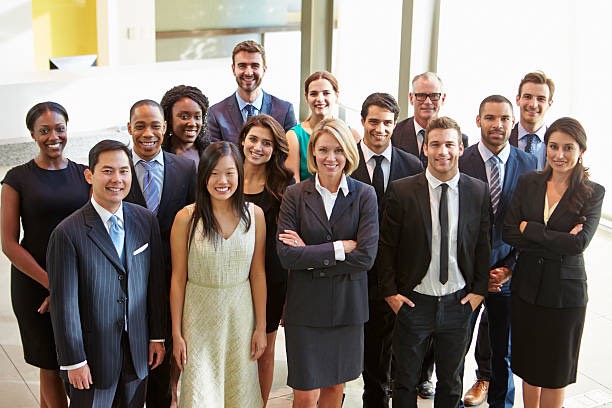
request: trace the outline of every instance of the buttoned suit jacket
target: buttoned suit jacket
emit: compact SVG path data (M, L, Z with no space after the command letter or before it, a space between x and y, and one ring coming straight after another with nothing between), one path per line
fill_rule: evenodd
M513 195L519 176L528 172L535 171L537 167L537 159L532 155L528 154L510 145L510 153L504 168L504 176L502 192L498 206L498 213L494 216L491 209L491 242L492 246L491 257L491 269L499 267L506 267L512 270L516 262L516 252L511 245L509 245L502 240L503 224L504 217ZM485 164L479 151L478 144L474 144L465 150L459 161L459 167L460 171L466 174L488 183Z
M164 173L161 197L156 217L159 224L162 246L162 251L156 255L163 262L167 289L170 285L171 269L170 235L173 222L177 212L195 201L196 181L196 169L194 160L181 157L163 150L164 164ZM124 201L134 203L146 208L146 202L140 185L134 175L130 191Z
M583 208L577 213L570 211L568 194L564 194L546 224L543 218L548 172L532 172L520 176L512 201L505 217L503 236L504 241L520 250L511 285L512 294L520 297L526 302L546 307L561 308L585 306L588 300L586 276L583 253L595 233L599 222L605 190L602 186L593 182L588 182L593 189L593 196L584 202ZM582 230L575 235L568 233L579 223L583 224ZM526 221L527 225L522 234L519 228L521 221Z
M85 206L75 212L59 224L51 235L47 255L47 261L51 300L50 310L60 366L70 366L87 360L95 388L108 388L119 378L122 366L121 340L127 314L127 332L134 369L140 380L148 375L148 347L150 339L165 339L167 304L159 301L166 293L161 263L155 257L161 250L159 228L154 216L149 210L129 203L123 203L125 237L124 263L119 257L108 232L92 204L88 202Z
M405 152L393 146L392 149L388 185L395 180L417 174L423 171L422 163L416 156ZM359 164L357 169L352 173L351 177L366 184L372 185L372 181L369 174L362 149L362 142L358 143L359 160ZM378 280L376 270L376 263L368 273L369 297L376 296L378 291L374 290L378 285ZM383 213L385 200L389 192L388 187L385 192L381 206L378 210L379 221Z
M328 327L361 324L368 320L367 271L372 267L376 254L379 229L376 198L373 187L347 177L349 193L345 196L340 189L328 221L322 199L315 187L315 177L305 181L288 187L283 197L278 224L278 234L288 229L297 232L307 246L294 247L278 242L277 249L283 267L289 269L285 320L287 324L304 325L314 327ZM347 255L344 261L336 262L333 242L340 240L357 240L357 247Z
M218 103L213 105L209 108L207 117L209 133L212 141L224 140L238 144L239 133L245 123L234 93ZM281 126L287 131L297 124L292 104L267 93L262 90L263 94L261 113L268 114L278 121Z
M410 117L399 122L392 133L391 141L393 146L418 157L420 156L419 146L418 144L414 121L414 117ZM462 142L465 148L467 148L469 144L468 136L466 134L462 134Z
M390 184L381 226L378 261L379 288L383 297L391 296L399 293L410 298L411 292L425 277L433 254L437 254L437 248L431 249L432 225L428 182L424 173L394 181ZM461 173L458 185L459 191L459 213L457 237L457 261L468 291L484 296L487 292L491 246L489 235L490 221L488 188L486 183Z

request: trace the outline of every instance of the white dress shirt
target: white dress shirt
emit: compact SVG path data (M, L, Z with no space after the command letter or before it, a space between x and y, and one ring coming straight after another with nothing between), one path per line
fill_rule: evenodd
M392 146L390 142L388 146L380 155L384 157L381 163L381 167L383 172L384 187L385 192L388 185L388 181L390 176L390 169L392 153ZM373 173L376 165L376 161L374 157L378 153L374 153L363 141L359 145L361 147L364 159L369 176L371 181L373 181Z
M347 196L349 192L346 176L342 173L340 184L337 192L333 193L321 185L317 172L315 175L315 187L323 201L327 218L329 220L339 191L342 190L345 196ZM333 243L336 261L345 261L345 253L342 241L334 241Z
M432 222L431 229L431 260L426 274L421 283L414 288L414 291L425 295L434 296L444 296L455 292L464 288L466 283L460 271L457 261L457 241L459 210L459 191L458 184L460 176L459 172L451 179L445 182L448 186L447 194L449 229L448 281L444 284L439 281L440 276L439 265L440 258L439 254L441 234L439 219L439 204L441 192L440 186L443 182L435 178L427 168L426 173L428 184L431 218Z
M417 122L418 121L414 120L413 121L415 127L415 131L418 147L418 151L420 152L422 148L422 146L424 142L424 136L421 136L419 132L421 130L425 131L425 128L421 127Z

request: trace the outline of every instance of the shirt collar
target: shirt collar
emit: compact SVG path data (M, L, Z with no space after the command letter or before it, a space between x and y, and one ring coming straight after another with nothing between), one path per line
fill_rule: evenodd
M319 180L318 173L318 171L315 176L315 187L320 194L335 195L338 193L332 193L326 188L321 185ZM343 172L341 179L338 191L342 190L345 197L348 196L349 191L346 176Z
M439 180L431 174L427 167L425 174L428 182L430 186L434 190L442 184L445 183L449 186L450 189L455 190L457 189L460 176L460 171L454 177L449 180L444 182Z
M426 129L419 125L415 118L413 121L415 128L415 134L418 135L420 130L424 130Z
M160 150L156 156L151 160L149 161L154 161L158 162L162 167L164 164L163 150L161 148ZM148 161L144 159L143 159L137 155L135 151L134 150L132 151L133 155L133 163L136 165L140 161Z
M537 136L541 142L544 141L544 136L546 132L547 128L548 127L544 124L535 132L533 134L537 135ZM529 132L524 128L520 122L519 121L518 128L518 139L522 139L527 135L532 133L530 132Z
M478 150L485 164L494 154L480 141L478 144ZM504 147L497 155L503 165L505 165L509 157L510 153L510 144L506 143Z
M123 209L123 205L120 205L118 209L114 214L110 212L99 204L95 199L92 194L91 201L92 205L100 217L103 223L108 231L108 221L110 217L114 215L118 218L121 225L124 225Z
M252 105L261 113L263 101L263 91L260 87L259 92L259 93L256 99L251 103L248 102L243 100L239 94L237 90L235 94L239 107L239 111L243 111L246 105L250 104Z
M373 152L362 140L362 142L358 144L361 146L364 157L364 161L367 162L374 156L379 154ZM389 164L391 162L392 150L392 146L390 142L389 144L385 150L380 154L382 156L389 161Z

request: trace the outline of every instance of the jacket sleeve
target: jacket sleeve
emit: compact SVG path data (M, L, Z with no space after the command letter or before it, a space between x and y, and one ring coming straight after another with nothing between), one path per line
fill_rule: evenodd
M288 108L287 112L283 126L284 130L287 131L289 130L297 124L296 118L294 112L293 105L290 103L288 103Z
M551 251L564 255L575 255L583 253L593 237L598 226L601 215L601 210L605 191L603 187L593 183L593 194L589 201L585 203L581 213L586 219L583 223L583 227L581 231L575 235L568 232L555 231L547 228L544 224L537 222L529 221L526 226L523 233L524 237L529 240L538 243Z
M220 127L217 120L216 115L216 110L212 106L209 110L207 117L208 131L210 136L211 142L215 142L221 140L221 136Z
M396 282L396 277L395 260L402 229L403 209L398 196L395 183L389 185L390 192L386 200L380 231L378 262L378 282L381 294L384 298L398 293L398 288Z
M529 240L524 237L519 228L521 222L524 218L522 211L522 200L529 199L526 195L525 191L527 182L524 176L520 176L509 207L505 215L502 237L503 241L519 250L522 250L529 247Z
M365 186L360 191L359 221L356 239L357 245L353 251L347 254L342 266L346 272L355 271L366 271L372 268L376 257L378 247L379 229L378 217L377 200L373 187L369 186Z
M149 221L151 224L150 240L151 246L149 253L151 257L147 293L149 339L166 339L167 333L166 327L167 323L168 307L168 290L165 275L161 239L158 222L153 214L149 214L150 216Z
M47 270L49 278L49 287L51 299L50 310L58 357L58 363L62 366L69 366L82 362L87 359L83 342L82 330L79 306L79 281L77 252L73 243L70 238L60 226L53 231L50 237L47 253Z
M478 239L476 246L474 265L474 279L472 287L472 292L484 296L487 294L489 277L491 252L490 229L490 195L486 183L485 185L483 197L481 197L480 218L480 225Z

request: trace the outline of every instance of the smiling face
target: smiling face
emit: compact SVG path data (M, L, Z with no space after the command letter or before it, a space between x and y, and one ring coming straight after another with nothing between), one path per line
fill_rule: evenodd
M508 103L489 102L484 104L480 113L476 119L477 126L481 129L481 140L488 149L495 154L499 153L506 145L510 136L514 123L512 108Z
M33 130L30 134L39 147L41 156L45 156L50 159L55 159L61 157L65 146L67 142L66 123L65 118L58 112L47 110L39 116L34 123Z
M178 100L172 107L172 133L184 144L193 144L195 141L202 128L203 120L203 114L200 106L197 102L187 97Z
M266 70L261 54L256 52L239 51L234 57L234 62L232 65L232 70L239 88L247 94L251 94L257 90L261 84Z
M144 160L149 161L153 159L160 152L164 134L166 129L166 123L161 112L157 107L148 104L144 104L135 108L128 124L128 133L132 136L134 153Z
M92 185L93 196L97 203L110 212L115 213L130 190L132 178L131 173L130 161L126 153L121 150L111 150L100 153L98 160L92 172L90 169L85 170L85 177L88 183Z
M270 160L274 149L274 138L270 129L262 126L252 126L245 138L242 145L245 161L255 166L264 165Z
M413 85L413 91L409 95L410 104L414 106L414 118L421 127L425 128L430 119L437 117L440 109L444 102L446 95L442 90L442 84L434 78L422 77L417 79ZM422 101L418 100L415 94L432 94L439 92L440 96L438 100L434 101L429 97Z
M362 124L364 128L364 137L363 141L366 146L375 153L380 154L389 146L392 133L396 123L394 113L382 107L375 105L370 105L368 108L368 113L365 119L362 119Z
M318 137L314 146L313 153L318 172L320 177L327 177L338 181L341 177L346 164L346 157L342 147L336 138L331 134L327 132L322 132Z
M520 109L520 121L524 128L529 131L535 132L543 125L545 115L552 104L552 100L550 97L550 90L548 85L529 82L525 82L521 89L521 94L516 97L516 102Z
M221 157L211 172L206 184L208 193L209 193L212 200L224 201L232 197L238 187L239 179L237 165L231 155L226 155Z
M568 134L560 131L554 131L549 137L547 145L547 162L554 172L565 173L572 171L575 166L584 153L575 139Z
M458 173L458 162L459 158L463 153L463 145L461 142L461 136L456 129L432 129L427 136L427 143L423 147L424 154L428 157L428 169L432 175L441 181L448 181Z
M338 96L331 83L327 79L321 78L311 82L308 87L308 91L305 96L312 113L315 115L325 117L330 117L333 113L334 108L336 104Z

